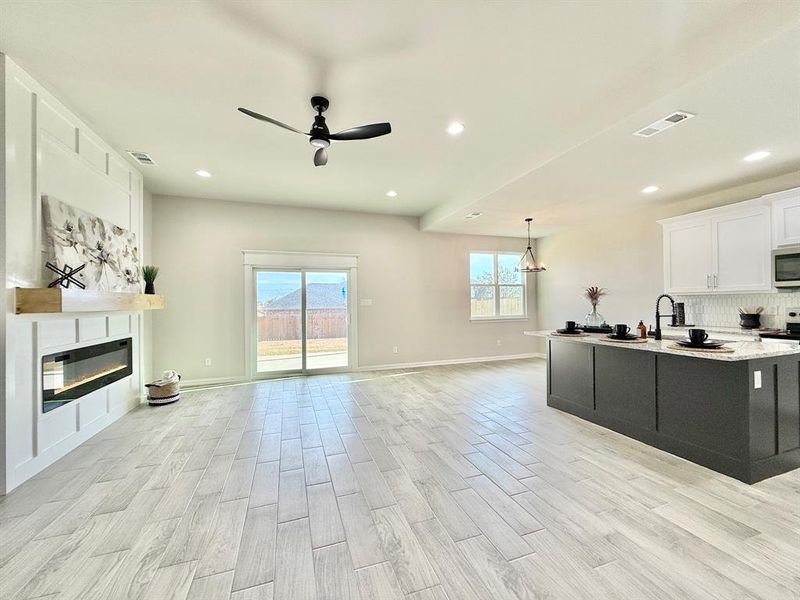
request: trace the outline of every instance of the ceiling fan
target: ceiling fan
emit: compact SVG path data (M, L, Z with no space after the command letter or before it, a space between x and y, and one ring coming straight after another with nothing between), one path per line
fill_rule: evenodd
M325 118L322 113L326 111L329 106L329 100L321 96L313 96L311 100L311 105L317 112L311 130L307 133L276 120L245 108L238 107L239 111L253 118L273 124L293 132L308 136L311 145L317 148L314 157L314 166L323 166L327 164L327 149L332 141L344 141L368 139L385 135L391 133L391 123L378 123L360 126L344 130L334 134L330 134Z

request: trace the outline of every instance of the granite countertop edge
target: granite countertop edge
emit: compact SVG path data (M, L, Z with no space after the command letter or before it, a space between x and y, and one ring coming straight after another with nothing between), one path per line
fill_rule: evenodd
M733 348L734 352L726 353L701 352L668 348L676 341L672 339L666 339L658 341L651 338L645 343L619 343L608 339L605 334L587 334L582 336L570 337L558 335L553 335L554 331L546 330L539 331L523 331L524 335L551 339L568 342L600 345L642 351L646 351L705 359L727 361L757 360L757 359L800 354L800 343L792 344L779 341L734 341L726 342L725 346Z

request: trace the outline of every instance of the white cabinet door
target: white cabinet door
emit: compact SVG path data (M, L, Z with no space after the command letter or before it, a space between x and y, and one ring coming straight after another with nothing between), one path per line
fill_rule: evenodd
M771 289L770 257L771 253L770 211L769 207L761 206L711 218L713 267L712 274L712 286L716 292L726 293L753 291L767 291Z
M664 227L664 276L665 288L667 292L678 294L693 293L707 293L711 291L710 283L712 270L711 265L711 224L709 219L703 219L671 224Z
M763 199L772 201L772 220L773 226L772 237L773 247L777 247L800 244L800 187L767 196Z

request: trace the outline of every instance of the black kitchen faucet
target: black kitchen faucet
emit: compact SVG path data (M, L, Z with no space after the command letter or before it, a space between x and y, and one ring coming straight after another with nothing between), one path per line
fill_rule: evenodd
M661 294L657 299L655 317L656 327L654 335L654 340L661 340L662 336L660 324L660 318L663 316L668 316L672 318L672 324L675 325L676 320L674 299L668 294ZM668 315L660 315L659 308L660 301L664 298L668 298L671 304L672 314Z

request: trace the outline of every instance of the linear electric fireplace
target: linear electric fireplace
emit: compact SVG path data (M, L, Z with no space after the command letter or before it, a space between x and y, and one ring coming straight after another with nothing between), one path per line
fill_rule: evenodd
M132 339L128 338L84 347L48 355L42 357L42 413L48 412L127 376L132 374Z

